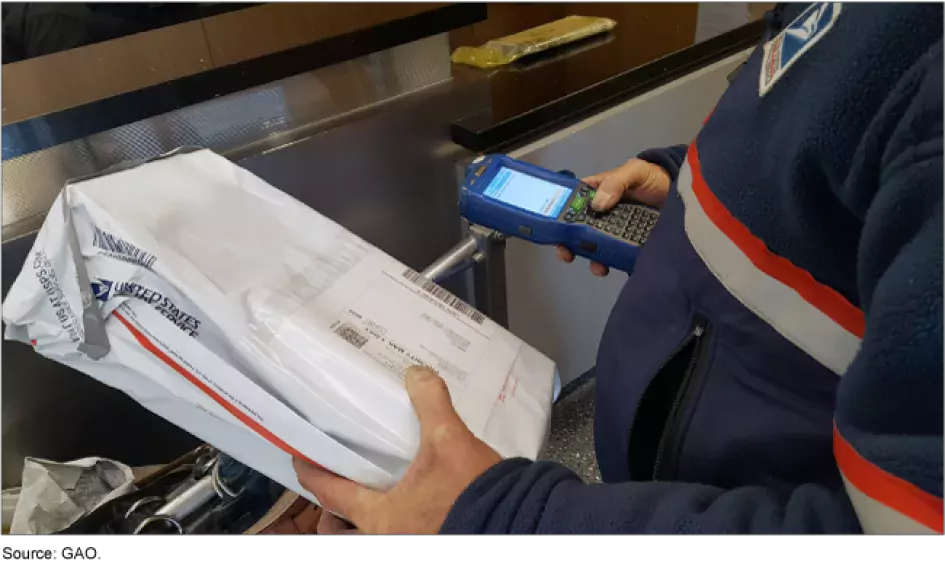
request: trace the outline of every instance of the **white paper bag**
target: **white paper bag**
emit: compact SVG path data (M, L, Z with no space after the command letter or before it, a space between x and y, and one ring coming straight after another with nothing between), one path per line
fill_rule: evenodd
M456 409L471 431L504 456L536 457L547 434L555 370L551 361L473 308L333 222L223 158L207 150L184 151L67 185L53 206L2 309L8 338L31 344L37 352L126 392L142 405L298 493L312 497L299 486L290 463L292 456L302 457L367 486L385 490L398 480L418 448L418 423L403 386L403 370L419 363L433 368L446 380Z

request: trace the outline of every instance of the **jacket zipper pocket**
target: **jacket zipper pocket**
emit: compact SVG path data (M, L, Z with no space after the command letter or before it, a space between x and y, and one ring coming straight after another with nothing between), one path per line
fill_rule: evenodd
M692 359L695 346L694 340L700 336L705 321L702 317L696 316L691 323L685 335L656 371L637 403L628 438L628 470L630 479L639 481L652 479L657 458L657 453L671 413L679 398L679 392Z
M682 437L681 416L685 414L691 402L691 391L699 374L708 333L708 323L703 317L695 317L692 330L683 347L692 344L693 350L675 398L670 408L655 456L652 476L653 480L669 480L675 477Z

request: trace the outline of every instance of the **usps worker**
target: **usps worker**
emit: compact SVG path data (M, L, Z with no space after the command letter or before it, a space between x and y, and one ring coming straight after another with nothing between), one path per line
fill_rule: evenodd
M588 485L561 464L501 458L466 429L451 406L446 386L435 374L417 369L408 374L407 388L421 423L423 445L404 479L387 493L372 491L309 466L296 464L301 484L362 532L452 533L783 532L943 532L943 412L942 281L943 105L942 4L822 4L780 6L766 16L769 34L740 71L691 145L647 151L617 168L586 179L600 190L592 205L603 211L625 197L661 206L660 219L609 318L597 357L596 452L604 484ZM324 516L320 531L353 531L340 519ZM592 263L592 273L606 276L607 268Z

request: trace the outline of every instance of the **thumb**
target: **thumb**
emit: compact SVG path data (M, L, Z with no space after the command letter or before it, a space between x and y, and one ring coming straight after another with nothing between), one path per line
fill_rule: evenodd
M613 171L608 171L595 174L591 176L585 177L581 179L581 182L593 188L598 188L603 181Z
M619 167L611 171L601 180L596 194L591 204L594 209L601 212L610 210L620 202L628 191L636 188L645 183L649 177L650 167L655 166L639 159L631 159Z
M620 175L615 173L608 176L601 181L599 185L596 193L591 203L592 208L597 211L608 211L619 203L625 193L627 186L624 180Z
M446 440L456 432L455 428L466 429L452 404L448 388L442 378L428 368L416 366L408 369L406 376L406 388L420 423L421 441L439 443Z

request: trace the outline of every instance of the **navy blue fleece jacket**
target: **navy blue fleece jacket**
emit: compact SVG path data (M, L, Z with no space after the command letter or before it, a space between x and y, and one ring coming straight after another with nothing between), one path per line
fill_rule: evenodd
M791 5L770 16L772 46L786 24L804 32L804 18L828 18L816 24L828 30L780 72L769 89L760 93L767 52L756 48L692 145L645 152L642 157L667 169L675 182L662 216L609 320L598 357L599 382L596 447L605 484L587 484L560 463L505 459L478 478L456 501L440 533L735 533L896 531L915 524L942 533L942 336L942 81L942 5L843 5ZM677 180L691 182L689 162L698 153L701 175L724 209L773 254L785 258L860 311L865 326L856 355L841 373L831 373L733 297L700 260L688 239ZM680 336L661 336L660 319L678 333L697 308L714 327L697 396L682 405L693 412L670 479L634 474L628 462L628 434L648 378L633 371L655 348L654 367L666 358ZM722 420L739 420L735 431ZM646 316L650 329L637 327ZM635 365L624 358L638 353Z

